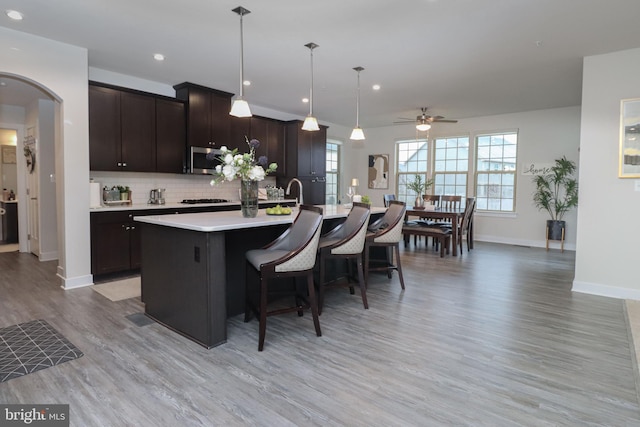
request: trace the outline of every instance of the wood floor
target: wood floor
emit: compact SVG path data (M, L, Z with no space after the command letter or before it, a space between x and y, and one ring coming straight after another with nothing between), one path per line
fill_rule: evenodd
M83 358L0 384L0 403L69 403L72 426L451 426L640 426L640 408L635 390L634 369L623 301L571 292L575 253L476 242L476 249L456 258L412 246L401 251L406 288L402 293L396 272L392 279L372 273L368 290L370 310L364 310L358 292L352 296L345 290L329 290L321 320L323 337L315 336L310 314L300 318L294 314L269 318L264 352L257 352L258 323L242 323L242 315L230 320L228 342L209 351L157 324L139 327L124 317L144 310L136 299L113 302L88 288L62 291L55 280L55 262L38 263L32 255L14 253L0 254L0 327L43 318L84 352Z

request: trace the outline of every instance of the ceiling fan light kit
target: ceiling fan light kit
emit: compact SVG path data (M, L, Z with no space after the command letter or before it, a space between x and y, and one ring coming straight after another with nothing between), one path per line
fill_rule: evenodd
M319 46L312 42L309 43L304 46L310 49L310 64L311 76L310 89L309 104L310 108L309 115L305 119L301 130L310 131L319 131L319 127L317 119L313 115L313 50Z
M393 122L396 124L415 123L415 126L418 131L428 131L432 126L431 124L435 122L453 123L457 123L457 120L447 120L442 116L433 116L427 115L427 108L422 106L421 110L422 114L416 117L415 121L407 118L401 118L404 120L402 121Z
M244 88L244 72L243 49L243 16L251 12L241 6L239 6L232 10L240 16L240 87L239 96L234 101L229 114L236 117L251 117L252 115L250 108L246 100L245 101L243 96Z
M357 73L357 82L356 117L356 126L353 130L350 137L351 140L365 140L364 131L360 128L359 121L360 97L360 72L365 69L360 66L353 68Z

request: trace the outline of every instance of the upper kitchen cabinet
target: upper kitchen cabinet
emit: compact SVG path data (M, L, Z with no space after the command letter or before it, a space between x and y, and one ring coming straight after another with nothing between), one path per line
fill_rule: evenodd
M181 101L174 101L166 99L156 99L156 171L167 173L184 173L186 150L186 119L185 104Z
M257 116L253 116L249 118L241 118L231 117L231 139L235 141L241 141L240 152L247 152L248 148L246 144L245 137L249 139L256 139L260 141L260 145L256 151L256 158L262 156L266 156L270 164L274 162L278 164L278 168L273 176L284 176L286 168L285 161L285 124L281 121L264 117Z
M224 145L231 149L235 148L244 149L244 140L234 141L230 139L230 118L231 98L233 94L189 83L183 83L175 86L177 98L187 102L187 145L192 146L219 148Z
M90 170L104 170L109 171L122 169L122 163L121 156L122 152L121 143L120 106L120 94L119 90L89 85L89 132L90 154Z
M91 83L89 87L89 126L90 170L102 171L166 172L183 173L186 144L186 119L184 102L146 93L102 84Z
M291 177L326 177L326 149L327 127L321 125L319 131L306 131L302 130L303 121L292 121L286 123L286 176Z
M155 137L156 132L155 99L149 96L124 92L121 92L120 99L121 121L121 171L154 172L156 165L156 148Z

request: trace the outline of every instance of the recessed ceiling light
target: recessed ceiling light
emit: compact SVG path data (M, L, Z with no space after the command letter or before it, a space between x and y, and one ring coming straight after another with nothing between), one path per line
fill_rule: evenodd
M302 102L304 103L308 103L309 102L309 98L302 98Z
M153 55L153 58L157 61L162 61L166 58L165 57L163 54L157 53Z
M378 84L374 84L372 87L373 90L376 91L381 89L381 86Z
M244 86L249 86L251 85L251 81L247 80L244 80L243 83Z
M23 19L23 14L17 11L13 10L6 10L6 15L10 18L14 20L18 20L18 21Z

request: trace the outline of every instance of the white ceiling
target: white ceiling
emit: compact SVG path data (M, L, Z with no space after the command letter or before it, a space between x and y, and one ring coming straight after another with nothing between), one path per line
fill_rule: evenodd
M0 0L0 10L15 9L25 13L24 21L13 22L3 13L0 19L1 26L88 48L90 66L172 85L187 81L233 93L239 92L240 18L230 10L241 5L252 12L244 17L245 75L253 84L245 90L245 98L252 104L302 116L306 115L309 107L300 100L309 94L310 58L305 43L314 42L320 46L314 50L314 114L322 122L353 126L355 122L356 72L351 69L361 65L361 127L389 126L400 117L417 117L420 107L429 107L429 114L454 119L577 105L581 103L582 57L640 47L640 0L327 0L323 1L265 0L116 0L102 1ZM0 102L4 104L9 97L7 87L0 87ZM158 52L167 56L162 64L153 60L152 55ZM375 82L383 87L377 93L370 89Z

